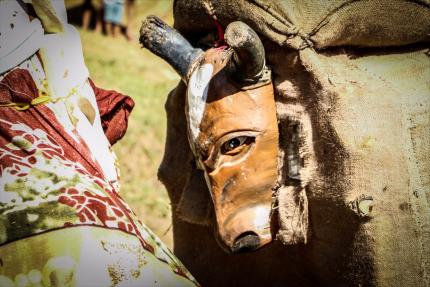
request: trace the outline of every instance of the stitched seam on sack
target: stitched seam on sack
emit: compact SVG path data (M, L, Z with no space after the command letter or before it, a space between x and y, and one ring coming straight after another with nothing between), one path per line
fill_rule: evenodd
M307 34L310 36L311 36L315 34L323 27L328 24L329 21L331 17L332 16L337 13L341 10L350 5L353 3L363 1L361 0L351 0L351 1L343 3L335 9L333 10L329 9L329 11L322 19L319 24L318 24Z
M288 19L284 18L277 13L269 6L265 5L259 0L249 0L250 4L254 3L253 4L272 16L281 23L285 25L287 28L295 30L295 25L293 25L292 21L291 23Z

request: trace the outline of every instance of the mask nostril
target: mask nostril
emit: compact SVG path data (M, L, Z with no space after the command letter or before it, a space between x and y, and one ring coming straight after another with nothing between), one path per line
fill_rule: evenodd
M260 239L259 237L256 233L252 232L245 232L238 236L235 240L233 245L231 249L233 253L243 253L253 251L259 248L260 244Z

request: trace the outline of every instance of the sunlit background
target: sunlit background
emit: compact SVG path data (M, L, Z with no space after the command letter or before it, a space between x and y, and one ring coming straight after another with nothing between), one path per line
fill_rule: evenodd
M153 230L168 246L172 248L172 238L169 201L165 188L157 179L157 170L163 154L166 124L164 105L168 92L174 88L178 82L179 78L171 68L163 61L141 48L138 42L138 33L141 22L147 15L155 14L170 24L173 24L172 7L173 0L135 0L128 28L132 39L128 41L123 35L117 35L115 38L93 30L83 31L78 17L74 21L81 34L84 55L92 79L100 88L117 90L132 97L136 104L129 120L129 126L125 137L113 147L119 159L121 174L121 195L143 222ZM79 16L79 6L84 0L66 0L70 16Z

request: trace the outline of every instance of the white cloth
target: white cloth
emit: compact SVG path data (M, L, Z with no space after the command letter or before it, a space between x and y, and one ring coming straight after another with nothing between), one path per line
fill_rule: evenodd
M42 39L44 32L43 28L39 20L37 18L30 22L28 15L18 3L19 2L8 0L0 0L0 74L1 74L18 65L26 59L38 51L42 43Z
M103 170L105 178L111 182L117 183L117 170L115 164L115 158L113 153L110 149L110 144L104 134L94 92L88 81L89 73L84 61L81 43L78 31L72 26L68 24L64 26L64 32L56 34L45 34L43 42L40 52L51 98L56 99L61 98L62 105L52 104L48 106L55 110L57 117L63 124L69 134L73 137L75 129L82 139L84 139L90 150L94 160L97 161ZM93 124L89 121L79 107L79 102L83 98L89 101L95 112L95 118ZM71 121L72 117L76 122Z

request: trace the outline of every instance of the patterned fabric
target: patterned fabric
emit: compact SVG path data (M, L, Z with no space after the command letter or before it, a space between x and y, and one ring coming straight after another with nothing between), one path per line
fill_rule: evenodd
M34 55L19 66L0 76L0 286L90 286L84 282L97 286L193 286L198 285L186 269L155 235L139 220L119 195L118 173L113 152L103 130L107 133L111 142L118 140L125 132L128 114L133 106L132 100L120 94L99 89L87 80L74 86L63 98L53 94L38 55ZM22 111L10 103L29 104L40 96L48 96L51 100L45 103L35 104ZM155 274L149 275L148 270L154 270ZM105 258L101 262L96 258Z

